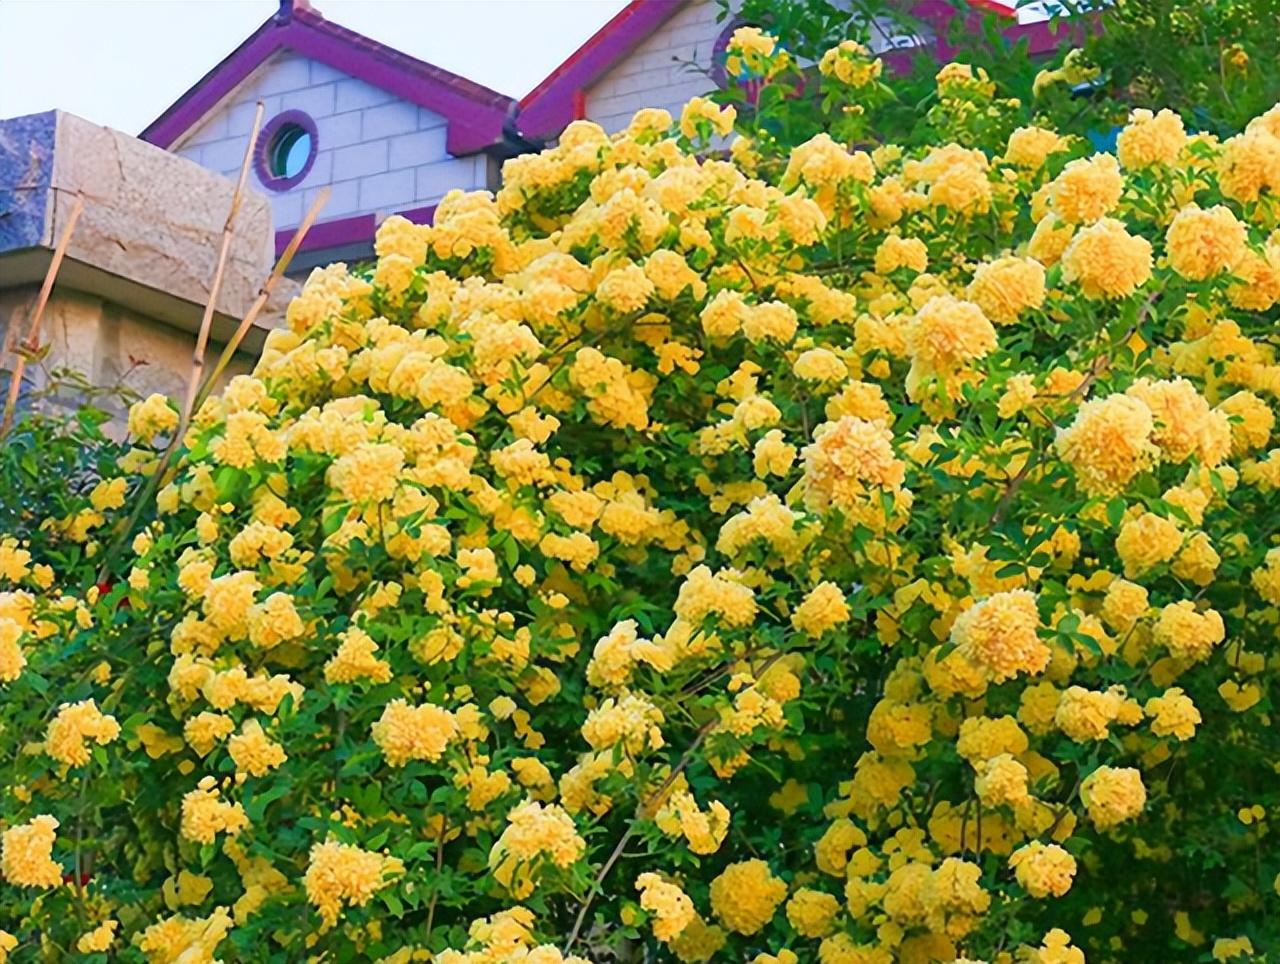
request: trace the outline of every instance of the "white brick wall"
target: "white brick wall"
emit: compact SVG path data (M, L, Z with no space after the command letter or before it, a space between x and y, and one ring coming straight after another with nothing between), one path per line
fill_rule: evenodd
M314 166L302 182L285 192L268 191L251 173L249 183L270 199L276 229L296 226L322 186L331 186L332 194L321 214L321 221L372 213L380 217L401 210L432 205L452 188L475 189L489 186L484 155L456 159L446 152L446 119L321 63L283 51L266 62L196 128L186 134L171 150L216 171L234 177L242 161L257 99L265 103L264 124L283 110L302 109L317 122L318 150Z
M710 69L712 49L726 22L716 20L720 8L716 0L692 0L586 92L586 116L611 132L625 127L635 112L644 107L663 107L678 116L681 107L692 97L707 94L713 83L705 72ZM692 60L701 70L686 66Z

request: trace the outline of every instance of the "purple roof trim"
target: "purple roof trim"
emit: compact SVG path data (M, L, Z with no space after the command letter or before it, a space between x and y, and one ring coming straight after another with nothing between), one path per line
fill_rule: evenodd
M283 49L293 50L447 118L447 150L456 156L474 153L501 142L506 121L515 107L515 100L446 70L413 58L325 19L313 10L296 6L290 14L273 16L183 95L139 135L142 139L168 149L273 54Z
M365 214L314 224L298 250L309 251L365 242L372 242L376 233L377 221L373 214ZM420 225L432 223L437 206L431 205L395 212ZM275 234L275 249L278 257L292 239L297 228L279 229Z
M318 131L314 120L304 111L294 109L284 111L272 118L260 132L253 156L254 168L261 185L274 192L286 191L300 183L310 171L317 157L319 144ZM289 124L299 126L310 135L309 152L304 164L297 174L290 176L278 176L271 173L269 156L273 141L281 128Z
M628 4L520 101L518 122L521 133L534 138L554 137L574 119L573 106L575 93L586 89L684 6L687 0L632 0Z

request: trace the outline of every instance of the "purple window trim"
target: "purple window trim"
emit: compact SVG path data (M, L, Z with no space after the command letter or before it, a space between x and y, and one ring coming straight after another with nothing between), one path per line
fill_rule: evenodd
M254 168L260 182L271 191L284 192L298 185L310 172L316 160L319 143L316 122L305 112L294 108L282 112L271 119L260 132L254 151ZM270 155L273 143L280 130L289 124L302 128L310 136L310 150L301 170L293 176L277 176L272 173L270 167Z
M298 250L309 251L373 241L376 233L378 221L374 214L362 214L315 224L311 229ZM415 223L424 224L432 223L437 205L429 205L395 212ZM297 228L286 228L275 232L275 249L278 257L293 239Z

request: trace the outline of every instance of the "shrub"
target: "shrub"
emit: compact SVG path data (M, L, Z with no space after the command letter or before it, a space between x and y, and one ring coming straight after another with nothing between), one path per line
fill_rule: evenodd
M123 960L544 961L575 959L872 962L1228 959L1276 946L1273 729L1280 549L1273 548L1280 451L1271 449L1280 372L1273 347L1280 112L1223 143L1141 116L1122 135L1119 161L1046 129L1018 128L998 154L952 143L862 153L819 134L776 163L739 138L726 158L705 152L733 119L698 101L678 120L645 110L617 137L576 122L555 149L509 162L500 194L449 195L429 228L392 217L378 231L375 267L317 269L249 375L200 409L121 583L105 594L40 574L16 542L0 551L0 662L6 678L0 910L16 958L114 952ZM173 430L176 414L153 398L131 415L135 437ZM767 41L745 34L735 49L772 70ZM955 65L941 83L962 88L984 81Z

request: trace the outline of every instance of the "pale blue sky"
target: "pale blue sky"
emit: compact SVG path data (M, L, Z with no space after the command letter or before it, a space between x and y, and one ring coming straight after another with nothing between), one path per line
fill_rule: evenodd
M0 119L58 107L135 135L277 9L277 0L0 0ZM515 97L524 95L617 11L626 0L313 0L313 5L330 20Z

